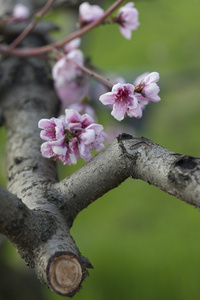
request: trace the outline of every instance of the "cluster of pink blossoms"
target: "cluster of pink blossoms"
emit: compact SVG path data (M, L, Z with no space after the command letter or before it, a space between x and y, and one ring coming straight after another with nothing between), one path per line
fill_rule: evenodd
M84 57L82 51L78 48L80 44L80 39L76 39L66 44L65 49L66 55L57 61L52 70L52 77L53 75L55 89L60 99L61 99L63 108L65 108L69 105L76 102L80 102L86 96L88 92L88 76L79 68L73 63L75 62L82 66L84 63Z
M119 9L117 16L114 18L113 16L113 22L118 23L120 27L120 31L123 36L127 39L131 38L132 31L137 30L137 29L139 25L138 19L139 15L138 11L134 6L134 2L130 2L125 5ZM87 2L85 2L80 5L79 10L79 23L80 27L82 27L89 23L95 21L101 17L104 13L104 11L100 6L96 5L91 5Z
M42 130L40 136L45 141L41 146L41 151L43 156L49 158L60 159L63 163L68 165L75 164L80 157L87 161L92 158L92 150L98 151L104 148L103 142L106 140L107 136L103 131L103 126L94 122L95 116L94 110L82 99L87 98L89 87L88 77L87 73L91 74L84 65L84 59L83 52L79 49L81 41L79 37L64 45L63 56L56 63L53 68L52 73L55 89L62 103L62 109L65 109L65 115L58 118L44 119L40 120L38 125ZM150 101L155 102L160 101L158 84L159 76L157 72L143 74L137 78L133 84L126 83L122 77L115 80L111 91L107 92L102 91L102 94L99 99L102 104L109 106L112 110L111 115L118 121L123 120L126 116L138 118L142 118L143 110ZM139 26L138 17L138 12L133 2L129 2L118 10L116 17L112 17L112 22L119 24L121 33L125 38L130 39L133 31ZM103 9L97 5L91 5L86 1L79 6L79 26L82 27L102 17L104 13ZM93 72L93 76L99 78Z
M103 142L105 141L106 135L103 131L103 126L99 124L94 123L93 118L87 114L81 115L76 111L72 109L65 109L65 116L58 118L45 119L41 119L38 124L39 128L43 129L40 134L41 138L46 141L41 145L41 151L43 156L47 158L54 158L54 160L60 159L63 164L67 164L69 165L77 163L78 158L83 158L86 162L92 158L92 150L99 151L104 148Z
M112 107L112 113L113 117L119 121L123 120L125 116L140 118L142 117L142 112L144 108L150 101L157 102L161 99L158 95L159 89L157 82L159 79L159 75L156 71L151 73L146 73L138 77L134 83L134 85L130 84L126 84L118 83L114 85L111 92L108 92L100 96L99 100L105 105Z

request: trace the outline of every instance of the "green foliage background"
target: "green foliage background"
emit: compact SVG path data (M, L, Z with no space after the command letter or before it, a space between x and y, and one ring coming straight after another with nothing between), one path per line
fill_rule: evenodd
M75 300L97 300L120 299L127 300L131 299L144 300L166 299L177 300L199 299L200 263L199 257L200 249L200 214L198 210L144 182L129 179L118 188L110 192L91 205L78 216L72 229L72 234L83 255L87 256L94 266L94 270L89 271L91 276L83 283L83 289L75 296ZM102 26L87 34L83 39L83 45L86 55L91 56L94 64L109 72L114 72L118 75L123 75L133 82L136 76L147 71L156 71L160 73L161 102L151 105L149 110L144 112L144 121L138 119L134 124L134 132L139 136L144 136L173 151L194 156L200 156L200 140L199 136L200 122L200 98L199 93L200 71L200 23L199 18L200 4L199 0L136 0L135 5L140 14L140 27L133 34L132 41L127 41L121 36L117 26ZM5 186L5 130L1 129L0 161L1 167L0 181ZM22 264L12 247L6 244L5 248L8 256L4 255L6 261L12 261L12 265L16 267ZM56 300L62 298L43 287L43 294L45 299ZM60 167L61 177L71 173L75 167ZM62 12L61 22L67 22L66 13ZM105 1L106 7L114 1ZM110 116L105 114L105 120Z

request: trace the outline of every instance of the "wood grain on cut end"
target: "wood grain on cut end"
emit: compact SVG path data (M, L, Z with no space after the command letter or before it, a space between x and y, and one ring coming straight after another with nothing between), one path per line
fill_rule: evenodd
M77 289L79 289L80 284L82 279L82 269L81 265L79 261L74 255L66 254L58 254L60 255L54 257L54 259L49 262L48 270L47 271L47 275L49 284L53 291L57 293L58 294L66 296L69 294L71 294L75 293Z

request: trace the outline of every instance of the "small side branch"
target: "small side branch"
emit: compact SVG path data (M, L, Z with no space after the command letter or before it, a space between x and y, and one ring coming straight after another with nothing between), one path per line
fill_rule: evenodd
M45 53L49 52L56 48L60 48L65 45L65 44L78 37L80 37L94 28L100 25L108 16L112 14L112 12L120 6L124 1L125 0L117 0L114 4L110 6L100 18L78 30L70 35L66 38L62 40L52 44L35 48L25 49L14 49L10 50L9 46L0 45L0 53L25 57L26 56L34 56L41 55Z
M97 155L88 163L71 175L59 183L53 184L50 194L57 199L61 199L60 204L62 211L66 218L69 214L65 213L70 209L70 218L74 219L79 212L108 191L116 187L129 177L142 180L157 187L165 192L178 198L194 206L200 207L200 158L197 158L176 153L170 151L145 138L133 138L132 136L123 134L103 151ZM57 198L55 196L57 194Z
M27 26L13 42L9 45L8 52L12 50L17 47L24 38L33 30L37 23L46 13L53 4L56 1L54 0L49 0L39 12L34 16L34 20Z

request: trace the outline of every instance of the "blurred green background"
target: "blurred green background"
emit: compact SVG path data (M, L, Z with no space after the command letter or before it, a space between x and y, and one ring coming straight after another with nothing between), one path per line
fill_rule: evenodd
M199 299L200 265L200 212L196 209L146 183L136 180L129 179L118 188L105 195L79 214L75 222L71 232L83 255L90 259L94 267L90 272L90 276L83 284L82 290L75 296L76 300L113 300L124 299L148 300L163 299L178 300ZM146 71L156 71L160 73L160 95L162 100L158 104L152 103L144 113L144 118L133 122L133 132L138 136L144 136L173 151L194 156L200 156L200 140L199 136L200 122L200 23L199 19L200 5L200 0L136 0L135 5L140 14L140 25L137 31L133 32L132 40L128 41L122 37L117 26L101 26L85 36L82 43L86 55L91 56L92 62L103 70L117 74L122 75L133 82L136 77ZM1 247L1 257L10 269L21 272L29 273L13 247L5 241ZM5 186L6 171L5 128L0 128L0 160L1 166L0 183ZM63 298L54 294L45 287L41 286L41 294L43 299L57 300ZM62 178L74 171L75 167L61 167L59 164L60 176ZM71 16L62 11L62 16L56 17L61 23L70 20ZM110 111L105 111L99 119L106 122L110 116ZM104 1L104 9L115 1ZM0 293L0 300L7 298ZM16 294L15 299L23 299ZM0 291L5 288L0 286Z

